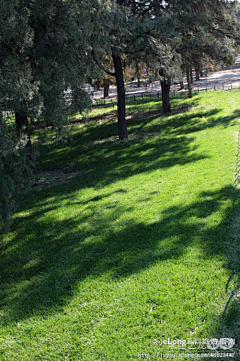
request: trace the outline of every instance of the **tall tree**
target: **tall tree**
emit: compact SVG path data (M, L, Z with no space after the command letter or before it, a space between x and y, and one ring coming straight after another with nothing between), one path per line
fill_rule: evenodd
M167 48L164 44L171 33L173 36L173 26L171 17L167 9L165 9L165 1L136 1L112 0L106 8L106 2L104 2L104 7L105 11L102 16L102 34L105 39L104 45L99 49L93 49L92 54L97 64L104 70L100 60L103 54L107 52L112 55L113 65L113 70L104 69L108 74L115 76L118 93L118 119L119 139L127 138L127 130L125 118L125 92L121 59L123 55L134 61L137 55L141 62L144 62L152 66L156 63L166 61Z
M86 2L67 0L11 0L1 0L0 5L0 117L2 142L0 146L0 184L1 188L0 211L5 215L7 201L11 196L14 188L8 187L7 198L2 199L3 184L8 180L8 184L16 184L14 168L23 171L18 175L25 179L27 173L35 173L35 177L30 177L35 183L36 179L36 169L33 156L29 125L30 119L33 126L40 118L55 126L60 130L64 121L72 114L85 108L90 104L90 100L84 89L85 78L88 74L89 68L88 49L89 51L88 34L92 26L90 15L93 8L94 0ZM9 126L9 118L6 118L6 111L12 111L10 122L15 118L15 132ZM72 90L70 99L65 98L67 89ZM19 158L9 156L17 153L21 154ZM17 166L20 158L22 167ZM12 135L8 136L11 129ZM1 209L1 203L5 205Z
M183 67L185 70L187 77L189 96L192 97L192 89L190 71L192 64L196 69L200 69L202 61L207 58L211 61L221 64L232 65L236 51L236 46L239 41L237 20L235 14L235 2L231 2L223 0L211 0L207 1L195 0L170 0L169 4L172 8L177 20L177 30L181 38L181 43L177 50L181 55Z
M89 27L88 15L86 6L79 8L76 3L70 0L54 0L50 2L46 0L25 1L21 0L15 0L14 8L7 5L8 14L4 16L2 25L3 33L1 37L1 52L0 67L2 76L0 87L2 94L9 95L2 98L0 107L12 110L16 116L16 124L18 132L27 130L29 118L39 119L40 114L50 124L56 123L60 129L62 121L69 115L86 107L88 100L87 94L83 91L85 78L88 68L86 53L88 49L87 34ZM71 101L66 103L65 91L71 87ZM6 23L10 31L5 27ZM8 2L4 1L2 5Z

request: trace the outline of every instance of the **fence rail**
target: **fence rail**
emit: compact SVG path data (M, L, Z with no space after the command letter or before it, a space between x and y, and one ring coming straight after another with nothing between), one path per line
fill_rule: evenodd
M233 82L224 82L216 84L211 83L203 84L200 86L196 86L192 87L192 93L198 93L206 91L210 91L215 90L213 91L221 90L223 91L236 90L240 89L240 81L239 83ZM135 100L138 98L142 98L146 97L153 98L160 98L161 96L161 91L146 91L144 92L140 92L132 94L127 92L125 96L126 102L131 99ZM117 103L117 95L114 96L106 98L100 98L96 99L92 97L93 104L97 106L104 105L110 102L110 104L111 102L113 107L118 104ZM170 90L170 95L187 95L188 93L188 89L176 90L178 89L174 89Z

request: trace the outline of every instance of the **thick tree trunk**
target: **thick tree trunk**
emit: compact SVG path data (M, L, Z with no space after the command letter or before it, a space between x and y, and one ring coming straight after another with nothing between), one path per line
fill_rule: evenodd
M165 78L164 81L161 81L162 97L162 106L164 115L166 113L167 113L171 112L171 108L169 96L170 92L170 84Z
M187 66L186 69L187 80L188 88L188 98L192 98L192 88L191 83L190 70L190 66Z
M171 112L171 108L170 101L169 97L170 93L171 80L170 78L165 76L164 73L163 69L162 68L159 72L160 76L162 77L160 83L161 83L162 97L162 104L163 112L164 114L169 113Z
M19 136L22 132L27 136L27 142L25 146L25 153L28 165L32 170L34 177L34 183L31 185L35 185L37 182L38 178L36 165L34 160L32 147L30 134L29 130L28 119L27 115L17 112L15 114L15 118L16 128Z
M112 54L115 72L116 83L117 87L118 99L118 128L119 138L120 140L127 139L128 137L126 122L125 115L125 92L123 74L122 68L122 64L120 56L116 54L114 50L113 49Z

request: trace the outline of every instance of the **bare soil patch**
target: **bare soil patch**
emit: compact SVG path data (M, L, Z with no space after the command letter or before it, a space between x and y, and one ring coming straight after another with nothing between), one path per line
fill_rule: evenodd
M153 111L139 112L135 112L128 115L126 117L127 121L129 119L151 118L149 117L160 116L165 115L165 116L187 112L190 109L187 107L182 107L180 108L173 108L170 113L164 114L162 110L161 109Z
M61 170L56 170L54 171L43 171L38 174L39 179L36 186L33 188L43 188L51 186L53 186L65 183L75 178L82 173L80 171L68 173L65 173Z
M103 120L103 119L108 121L113 119L117 118L117 115L115 114L104 114L106 113L95 116L89 117L89 121L94 121ZM72 124L79 123L83 123L85 122L84 117L85 119L84 115L83 117L76 118L71 120L70 123Z

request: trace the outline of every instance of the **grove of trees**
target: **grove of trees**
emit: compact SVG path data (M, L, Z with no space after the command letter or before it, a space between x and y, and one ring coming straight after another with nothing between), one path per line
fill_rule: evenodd
M187 74L189 93L191 97L190 67L200 70L204 61L220 64L232 65L239 43L238 21L236 17L237 1L217 0L202 1L198 0L67 0L1 0L0 5L0 216L4 222L9 216L12 206L13 194L18 191L26 191L37 182L37 172L30 130L40 123L56 128L60 133L69 117L90 107L91 103L89 95L85 90L86 83L91 79L97 79L105 73L107 82L115 79L118 95L118 129L119 139L124 139L128 137L125 115L125 91L123 61L131 68L135 68L137 75L144 64L149 74L160 80L162 88L163 112L168 113L171 109L169 95L172 78L184 70Z

